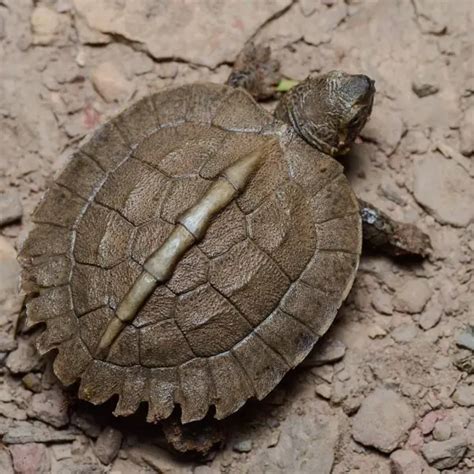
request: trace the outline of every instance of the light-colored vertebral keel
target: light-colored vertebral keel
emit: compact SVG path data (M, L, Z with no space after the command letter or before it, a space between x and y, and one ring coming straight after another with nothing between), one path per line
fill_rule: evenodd
M120 303L113 318L109 323L100 341L96 351L98 356L106 357L113 343L126 325L134 319L142 306L158 285L162 284L170 279L176 266L189 248L204 237L213 217L233 201L237 196L243 192L252 177L264 162L273 147L277 145L275 140L269 140L269 142L250 153L240 158L222 172L220 176L209 187L199 201L188 209L178 218L177 223L168 237L164 242L146 261L142 272L135 281Z

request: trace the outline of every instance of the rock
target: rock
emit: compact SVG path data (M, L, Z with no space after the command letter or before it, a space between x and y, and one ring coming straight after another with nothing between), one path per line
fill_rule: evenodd
M251 451L252 449L252 440L248 439L247 439L236 442L233 446L233 450L240 453L247 453Z
M444 417L443 413L439 411L429 411L423 418L419 424L420 429L425 436L432 432L437 422Z
M393 298L393 306L397 311L404 312L411 314L419 313L422 311L432 295L432 290L425 279L417 278L413 278L405 281L402 285L396 292Z
M36 443L29 443L27 444L10 446L10 450L12 455L15 473L20 474L51 474L51 466L50 453L45 445Z
M442 309L440 304L435 304L425 309L425 310L421 315L419 320L419 324L422 329L428 330L436 326L440 320L442 315Z
M401 449L393 452L390 456L390 460L391 474L428 474L429 467L423 458L410 449Z
M336 415L327 408L327 402L316 400L310 404L306 405L301 414L292 413L282 422L278 444L270 449L265 446L253 446L252 455L248 457L247 462L242 464L237 472L246 472L254 474L274 473L323 474L331 474L338 443L341 435L341 423Z
M38 5L34 10L31 17L31 26L33 34L33 43L39 45L49 45L55 40L61 28L61 16L55 11L43 5Z
M22 205L21 204L18 193L13 191L11 191L6 193L0 194L0 227L16 221L22 217L23 213Z
M154 445L142 443L140 444L128 450L127 453L130 459L135 462L153 470L153 472L157 472L161 474L193 474L193 468L187 463L181 461L162 449Z
M101 432L101 428L97 422L96 418L89 412L79 413L75 410L71 416L71 424L77 427L89 437L92 438L97 438Z
M7 358L5 365L13 374L20 374L29 372L38 366L40 361L40 357L32 343L26 340L20 339L17 349L10 353Z
M98 458L103 464L108 465L116 458L120 449L122 441L122 433L118 430L111 427L105 427L97 439L95 443L93 448L94 452Z
M22 382L25 388L33 392L38 393L42 391L42 386L40 378L36 374L32 373L28 373L22 378Z
M415 199L441 224L448 224L459 227L464 227L474 220L474 185L473 181L465 170L458 163L451 159L445 159L438 153L416 160L414 164L414 178L413 191Z
M455 402L459 405L463 406L468 407L474 406L474 385L458 385L454 393L451 398Z
M160 59L175 58L213 68L224 62L233 60L249 38L266 22L291 6L291 0L267 0L263 2L216 2L212 0L202 0L198 2L167 2L166 6L157 5L153 2L98 2L94 0L74 0L74 5L78 16L82 17L90 28L105 34L118 35L134 43L155 58Z
M452 431L451 426L448 422L444 420L439 420L436 424L433 431L433 438L438 441L444 441L448 440L451 436Z
M1 445L0 446L0 472L3 474L14 474L14 473L11 456L9 451L5 446Z
M134 87L132 83L126 79L122 72L111 62L105 62L98 65L92 72L91 79L94 87L102 98L107 102L120 101L125 100L130 97L134 90Z
M435 94L439 91L439 87L436 83L436 78L429 74L427 75L418 73L416 78L412 81L412 89L415 94L420 98Z
M301 365L305 367L309 367L320 366L325 364L334 363L340 360L344 357L346 350L345 344L341 341L336 339L326 338L313 349Z
M379 289L373 296L371 303L375 310L381 314L388 315L394 314L393 313L392 298L390 294L386 292Z
M0 304L4 303L14 295L18 295L18 289L20 269L19 265L16 260L16 251L4 237L0 236Z
M409 342L415 338L418 332L416 325L412 323L405 323L407 324L402 324L394 329L391 333L391 335L396 342L401 343L405 343Z
M456 344L461 347L463 347L472 351L474 351L474 326L469 326L457 337L456 342Z
M332 390L330 385L325 383L316 386L315 390L318 395L327 400L331 398Z
M460 130L460 150L463 154L467 156L471 155L474 151L474 132L473 134L474 126L474 112L471 107L466 110L463 118L461 122Z
M68 409L68 402L63 392L59 389L54 389L52 390L47 390L33 395L29 411L29 415L47 423L57 428L65 426L69 422Z
M18 343L13 334L6 333L6 330L5 333L0 333L0 353L9 352L16 349L18 347Z
M61 430L57 430L41 422L17 421L8 426L3 437L3 442L9 444L43 443L57 442L74 440L78 433L78 431L70 428Z
M457 436L445 441L432 441L426 444L422 449L422 453L428 463L438 469L447 469L456 466L462 459L467 449L467 439L463 436Z
M366 446L371 446L385 453L389 453L396 449L407 438L409 429L414 425L415 421L413 410L396 392L381 388L377 388L363 401L361 407L353 419L352 434L355 440Z

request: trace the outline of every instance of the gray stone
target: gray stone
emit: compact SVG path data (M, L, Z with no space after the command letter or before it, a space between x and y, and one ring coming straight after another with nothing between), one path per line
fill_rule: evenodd
M154 445L142 443L126 451L130 459L130 460L142 465L152 468L155 472L162 474L192 474L193 468L187 463L181 461L162 449Z
M76 14L84 19L88 27L105 34L118 35L134 43L156 58L175 58L215 68L220 63L233 60L248 39L268 20L291 5L291 0L267 0L263 2L216 2L212 0L202 0L198 2L167 2L165 6L155 2L98 2L94 0L74 0Z
M111 463L117 456L121 446L122 440L122 433L118 430L111 427L105 427L97 439L94 445L93 450L97 457L103 464L107 465Z
M0 445L0 472L3 474L14 474L14 473L11 456L9 450L4 446Z
M12 373L17 374L25 373L29 372L38 366L40 359L40 357L32 344L28 341L20 339L17 349L9 354L6 360L6 366Z
M404 281L401 287L396 292L393 298L393 306L397 311L404 312L411 314L420 313L424 308L431 297L432 293L432 290L425 279L419 278L412 278Z
M439 420L436 424L433 431L433 438L437 441L444 441L448 440L451 436L452 430L451 426L448 422L444 420Z
M94 87L102 98L107 102L123 101L130 97L134 90L134 86L132 82L128 81L120 69L113 62L105 62L100 64L92 71L91 78Z
M381 388L377 388L363 401L361 407L353 419L352 434L355 440L366 446L371 446L385 453L389 453L396 449L407 438L409 429L414 425L415 421L413 410L404 400L400 395L393 391Z
M20 268L16 260L16 251L5 237L0 236L0 305L12 297L12 295L17 295L18 291Z
M56 38L61 29L61 15L52 9L44 5L38 5L34 10L31 17L31 26L33 34L33 40L34 44L43 45L48 45L55 41Z
M77 435L78 431L71 428L61 430L57 430L39 421L34 422L20 421L16 421L6 427L3 442L9 444L22 444L39 442L44 443L67 441L74 440Z
M68 409L68 402L63 392L59 389L54 389L52 390L47 390L33 395L29 411L29 415L47 423L57 428L65 426L69 422Z
M23 209L18 194L15 190L0 194L0 227L9 224L18 220L22 217L23 213Z
M36 443L26 443L28 444L10 446L10 449L12 456L15 473L20 474L51 474L51 464L50 453L45 445Z
M424 459L412 450L406 449L401 449L393 452L390 456L390 462L391 474L423 474L428 473L429 467Z
M74 411L71 416L71 424L77 427L89 437L92 438L97 438L101 432L101 428L92 414L87 412L81 413Z
M432 441L423 446L422 453L428 463L438 469L446 469L454 467L461 461L467 449L467 439L463 436L457 436L445 441Z
M371 303L375 310L381 314L388 315L393 314L393 309L392 298L390 294L383 290L379 288L375 293L372 298L372 302Z
M468 407L474 406L474 385L458 385L454 393L451 398L455 402L459 405L463 406Z
M415 199L441 224L448 224L460 227L464 227L474 220L474 182L460 165L451 159L446 159L439 154L434 154L415 161L414 166L414 179L413 190Z
M325 338L319 345L318 343L303 362L301 366L311 367L320 366L325 364L334 363L340 360L344 357L346 350L345 344L340 340L329 338Z
M412 83L412 89L415 94L420 98L435 94L439 91L439 87L435 84L425 81L420 78Z
M469 326L457 337L456 342L458 346L463 347L472 351L474 351L474 326Z
M419 324L422 329L428 330L436 326L439 322L441 318L443 310L439 304L434 304L425 309L425 310L421 315L419 320Z
M248 439L245 439L234 443L233 447L234 451L241 453L247 453L251 451L252 449L252 440Z
M416 336L419 330L417 328L415 324L411 323L405 323L407 324L402 324L394 329L391 333L392 338L399 343L406 343L412 341Z

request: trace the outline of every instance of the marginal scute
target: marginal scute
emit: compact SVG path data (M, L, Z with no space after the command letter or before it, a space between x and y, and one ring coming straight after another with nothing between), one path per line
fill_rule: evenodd
M114 396L120 394L123 381L124 368L102 361L94 360L85 370L81 377L81 382L79 388L79 397L96 405L104 403Z
M211 372L211 377L215 384L215 395L216 419L222 419L237 411L245 402L249 398L255 395L254 390L247 376L231 352L226 352L209 358L209 364Z
M71 261L69 257L65 255L43 255L31 259L27 266L25 266L26 272L24 272L23 278L40 287L55 287L64 285L68 283L71 269Z
M223 100L231 93L227 87L218 84L206 83L197 83L187 86L183 86L188 88L187 108L185 117L187 121L194 122L198 122L210 124Z
M50 255L59 255L66 254L71 249L72 235L70 230L66 228L61 228L54 225L44 224L37 224L31 231L28 237L23 244L20 250L18 258L21 263L27 265L31 258L47 254Z
M178 373L177 368L174 367L170 368L156 368L150 370L149 381L149 407L147 417L147 422L155 422L169 417L174 409L175 403L175 397L179 387L178 384Z
M209 369L207 359L201 358L196 358L182 365L178 368L180 384L179 394L176 401L181 405L181 419L183 423L186 423L202 419L207 414L210 405L213 400L213 393L212 380L209 375Z
M49 189L33 214L32 219L35 223L51 224L62 227L72 228L85 205L86 201L78 196L74 193L62 186L55 184Z
M284 158L288 166L289 174L302 188L309 197L314 197L326 186L343 173L343 169L342 165L330 157L321 153L299 138L294 131L289 131L290 136L287 145L284 149ZM316 198L315 203L319 203L319 198Z
M90 157L80 152L78 152L71 157L65 168L56 181L82 198L88 200L90 197L100 185L106 176L105 173L99 165Z
M328 221L321 224L316 224L316 229L318 237L318 248L321 249L347 252L357 254L361 252L362 239L361 238L361 225L360 216L357 210L349 215Z
M76 317L72 311L66 312L60 317L52 319L47 322L47 327L37 339L36 343L39 354L45 354L51 350L59 347L63 342L72 338L78 331L78 322Z
M81 148L81 152L89 156L93 159L100 165L102 169L108 172L114 169L124 160L130 155L131 151L130 146L126 141L112 120L101 126Z
M280 380L285 374L288 371L289 367L282 357L271 348L258 336L254 333L252 333L236 345L232 352L239 361L250 380L255 390L256 396L260 400L267 396L275 386L275 380Z
M134 145L148 136L157 130L159 125L157 120L152 102L150 97L145 97L134 104L121 113L115 120L116 127L118 127L128 143Z
M318 338L311 329L293 317L283 312L278 308L256 329L256 333L272 348L282 356L290 367L296 367L306 356L312 349Z
M119 400L113 413L116 416L129 416L136 412L142 400L146 400L148 396L148 379L149 369L138 367L125 368L123 372L123 380L121 394Z
M341 174L327 184L315 197L310 200L314 222L320 223L346 216L347 214L358 213L358 201L345 176Z
M39 296L33 299L26 304L28 320L27 321L29 326L42 322L45 322L60 316L66 312L72 310L72 301L70 289L69 285L65 285L60 287L53 287L42 290Z
M62 343L53 364L53 369L56 375L62 382L66 386L70 385L76 381L93 360L85 345L77 334L75 337Z

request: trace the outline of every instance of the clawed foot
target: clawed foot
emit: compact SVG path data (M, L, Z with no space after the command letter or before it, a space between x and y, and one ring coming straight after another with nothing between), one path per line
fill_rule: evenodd
M243 49L237 57L233 66L233 70L227 80L227 84L233 87L239 87L246 90L257 100L264 100L272 98L276 93L278 85L281 79L280 66L279 60L271 59L271 52L270 47L261 45L256 45L250 41Z
M381 251L395 257L405 256L426 258L432 251L430 238L413 224L401 223L394 220L378 209L364 201L359 200L361 217L362 217L364 243L375 250Z

